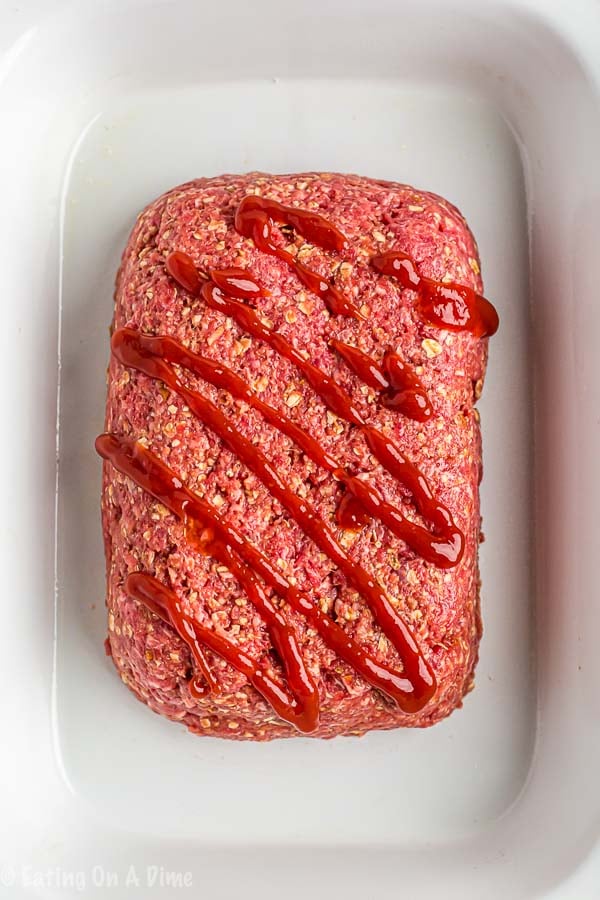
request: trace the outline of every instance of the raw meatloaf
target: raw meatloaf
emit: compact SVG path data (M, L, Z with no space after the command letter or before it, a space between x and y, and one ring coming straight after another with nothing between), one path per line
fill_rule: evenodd
M179 382L213 402L241 434L266 457L285 485L314 509L348 557L382 587L396 615L409 627L436 686L422 709L404 709L337 654L310 621L264 582L265 594L287 620L318 695L319 719L310 736L360 735L369 730L432 725L460 706L473 681L481 631L477 553L480 536L478 486L482 472L479 417L474 405L482 390L488 340L467 329L444 328L421 314L415 291L373 267L372 258L393 250L409 256L423 279L482 291L476 243L459 211L444 199L404 185L336 174L250 175L198 179L164 194L138 215L117 275L113 331L126 327L150 336L171 336L190 352L228 366L267 404L303 428L351 475L371 484L409 523L436 530L419 512L409 489L383 468L358 427L330 410L294 363L170 275L166 262L174 252L188 255L204 278L214 269L242 268L265 288L250 304L270 329L281 334L349 394L362 419L388 436L420 471L465 538L459 563L445 567L432 563L374 516L344 528L336 517L345 487L248 403L177 365ZM176 595L188 619L225 638L281 684L287 681L268 626L231 570L190 538L185 521L106 459L103 470L102 516L107 560L108 651L124 683L153 710L203 735L260 740L299 736L298 728L281 718L245 674L208 646L202 649L216 689L191 691L197 668L188 640L125 587L128 575L139 572L152 576ZM176 481L197 494L268 559L281 575L372 658L402 674L404 660L361 593L247 464L191 409L187 398L162 381L111 355L105 431L145 448L176 473ZM236 223L236 209L251 195L322 215L346 236L341 253L307 239L293 223L272 223L272 243L291 257L265 252ZM384 352L395 351L421 386L433 413L424 421L378 401L382 393L354 372L332 345L335 338L381 362ZM353 303L360 316L334 315L289 262L292 257Z

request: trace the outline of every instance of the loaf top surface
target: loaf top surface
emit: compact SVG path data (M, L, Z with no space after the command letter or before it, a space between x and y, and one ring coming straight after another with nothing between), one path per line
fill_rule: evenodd
M488 342L466 331L446 330L422 319L413 291L376 271L369 262L375 255L398 250L412 258L421 277L482 290L476 244L460 213L448 201L403 185L335 174L270 175L256 174L194 180L163 195L140 214L125 250L117 279L114 329L130 328L147 335L168 335L195 354L225 365L238 374L261 400L303 428L352 475L369 482L407 521L430 528L416 509L411 492L386 471L372 453L361 430L331 412L293 364L234 320L184 289L170 275L165 262L174 251L186 254L202 274L235 266L249 271L266 290L253 304L265 324L282 335L350 395L363 420L391 438L423 475L464 536L464 552L458 565L445 570L427 561L374 517L355 532L340 527L335 517L345 488L251 406L187 371L178 370L182 383L214 402L241 435L261 450L288 487L313 507L352 561L378 581L396 611L409 626L438 684L434 698L419 713L405 714L340 658L307 621L269 590L294 629L301 652L320 694L319 736L433 722L452 712L471 685L479 637L477 548L480 536L478 493L481 465L478 415L473 404L481 393ZM189 541L184 522L112 465L104 463L103 520L107 551L109 634L112 655L124 681L151 707L201 733L263 739L298 733L279 718L243 674L209 649L205 654L221 690L200 698L190 695L191 651L172 628L125 591L126 576L141 570L174 590L187 617L222 635L285 681L268 627L227 567ZM164 383L122 363L111 356L105 431L139 442L177 474L178 479L210 504L352 638L379 660L402 668L402 661L364 599L250 468ZM286 261L265 252L233 226L237 207L250 194L323 215L348 238L342 253L320 248L286 225L273 228L276 245L351 299L361 318L333 315ZM434 413L427 422L418 421L380 404L378 391L359 378L331 348L332 338L358 348L377 361L390 349L402 357L426 390Z

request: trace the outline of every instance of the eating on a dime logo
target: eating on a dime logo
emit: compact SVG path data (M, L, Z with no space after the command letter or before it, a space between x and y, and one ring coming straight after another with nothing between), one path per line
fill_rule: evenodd
M191 871L169 869L163 865L153 864L142 866L129 864L120 869L98 864L85 868L75 868L71 869L57 865L44 867L27 864L16 866L9 863L0 864L0 889L10 889L17 886L29 889L77 892L99 889L124 888L133 890L140 889L183 889L193 887L193 877Z

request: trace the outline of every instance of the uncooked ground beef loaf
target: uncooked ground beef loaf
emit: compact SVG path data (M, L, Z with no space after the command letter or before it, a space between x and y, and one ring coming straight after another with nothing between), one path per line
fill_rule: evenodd
M236 302L254 308L269 329L280 334L351 396L358 417L391 440L420 471L464 538L460 562L443 566L432 562L377 517L364 515L352 528L339 526L339 508L349 484L315 462L255 407L180 365L170 366L183 390L111 355L105 430L130 448L136 443L170 468L175 482L207 501L221 521L235 528L286 580L378 663L402 675L404 659L369 603L342 570L295 519L254 470L191 407L186 388L213 402L240 435L268 460L283 484L315 510L351 563L380 584L397 618L409 627L436 685L431 699L411 709L373 685L335 651L316 627L257 574L264 596L286 620L320 703L311 736L327 738L401 726L428 726L448 715L471 689L481 631L477 553L480 536L478 489L481 473L479 417L473 405L481 393L488 339L465 328L443 328L423 311L418 292L378 270L372 258L393 250L409 256L424 283L453 283L482 292L476 243L458 210L442 198L404 185L351 176L312 173L280 176L257 174L199 179L168 192L140 213L124 253L117 278L113 332L126 327L144 335L172 337L181 348L230 368L252 389L254 396L304 429L350 477L357 476L409 522L435 533L437 528L420 513L410 488L381 465L361 428L331 411L297 366L222 310L206 302L206 294L171 276L167 263L173 253L186 254L197 267L201 285L214 269L244 268L264 289L261 295ZM127 577L140 572L166 587L186 617L244 652L255 668L286 688L287 677L266 621L228 566L211 552L212 529L203 545L189 522L108 460L104 462L102 508L107 562L108 648L123 682L153 710L203 735L258 740L299 736L302 732L279 715L246 675L206 644L202 649L214 689L200 690L202 677L188 641L127 586ZM302 236L299 223L270 222L272 246L289 254L357 308L359 315L333 315L321 295L312 291L287 259L266 251L234 219L241 201L253 195L319 214L344 234L348 244L336 250ZM431 415L414 417L386 401L391 395L360 378L330 341L358 348L380 365L386 352L394 351L430 406Z

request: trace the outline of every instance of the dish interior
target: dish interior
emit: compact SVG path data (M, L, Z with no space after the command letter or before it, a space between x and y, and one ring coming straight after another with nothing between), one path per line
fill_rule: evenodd
M55 727L63 770L73 790L108 822L141 832L199 837L212 842L242 843L250 833L257 842L381 843L404 844L450 841L499 817L519 794L529 767L535 735L535 692L531 636L531 471L532 419L528 343L528 263L524 181L519 153L509 129L493 105L457 88L407 86L398 81L267 80L126 93L91 119L73 148L63 187L58 586L58 626ZM448 720L428 731L404 730L325 742L303 739L259 745L200 738L151 713L124 688L105 654L104 564L99 516L100 462L93 450L93 439L102 429L113 283L121 252L138 210L162 191L198 175L252 171L338 170L406 182L444 195L462 209L479 242L486 292L500 310L501 329L491 343L490 364L481 408L485 474L482 490L485 541L481 549L484 631L475 690Z

